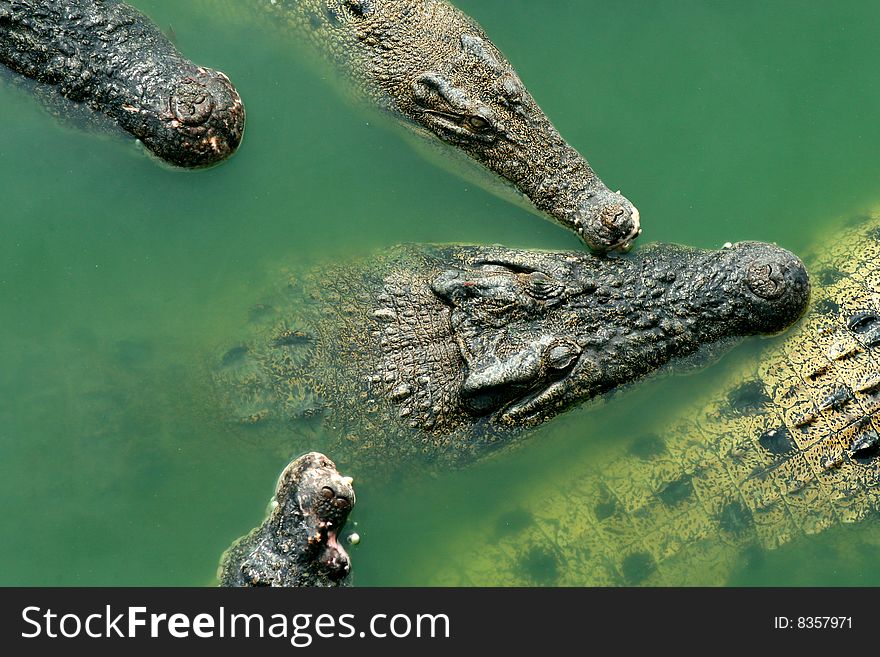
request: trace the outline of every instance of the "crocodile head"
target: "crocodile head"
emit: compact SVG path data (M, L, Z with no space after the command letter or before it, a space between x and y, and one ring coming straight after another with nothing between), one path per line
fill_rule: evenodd
M312 452L295 459L281 474L276 490L275 504L269 523L279 541L279 552L298 561L296 565L302 581L318 584L325 580L338 581L347 577L350 571L350 560L346 551L339 542L339 534L355 502L352 480L339 474L334 463L321 453Z
M462 265L442 271L432 282L432 289L450 308L451 329L466 367L458 395L467 411L505 426L539 423L570 406L631 381L678 358L686 357L740 335L779 332L797 319L806 307L809 295L809 280L800 260L783 249L763 243L745 242L717 251L703 251L672 245L648 247L633 255L604 259L576 253L546 253L488 248L462 259Z
M411 97L400 102L400 109L409 118L444 141L463 151L523 194L538 210L577 233L594 251L625 250L641 231L638 211L628 199L606 187L583 157L563 139L526 89L513 68L491 42L479 36L479 28L472 26L457 39L455 47L439 49L432 59L432 69L420 72L411 81Z

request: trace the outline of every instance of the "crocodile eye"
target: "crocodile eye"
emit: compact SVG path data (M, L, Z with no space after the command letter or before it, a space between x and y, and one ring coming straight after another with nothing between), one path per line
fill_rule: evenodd
M326 499L332 499L335 495L334 491L329 487L325 486L326 487L323 487L321 491L321 495Z
M546 274L537 271L528 274L526 281L526 290L531 297L538 299L547 300L559 296L564 288L558 282Z
M491 125L489 121L483 117L479 116L471 116L466 119L467 126L475 132L479 133L484 132L490 129Z
M570 342L561 342L549 346L545 352L544 357L545 363L548 368L557 371L561 371L569 368L579 355L581 351L580 345Z
M367 17L373 13L374 9L372 0L346 0L343 4L344 9L355 18L363 18Z
M346 498L342 497L337 497L334 503L335 506L340 509L345 509L349 507L350 503Z

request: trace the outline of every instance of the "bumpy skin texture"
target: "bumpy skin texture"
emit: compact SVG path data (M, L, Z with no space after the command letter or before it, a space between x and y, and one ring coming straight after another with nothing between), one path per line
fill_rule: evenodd
M0 64L41 83L54 86L63 98L83 104L107 116L121 128L135 136L153 153L170 164L183 167L204 167L216 164L233 153L241 141L245 123L245 111L239 95L225 74L198 66L185 58L150 20L128 5L110 0L0 0Z
M870 218L861 217L822 241L814 255L805 257L817 283L809 312L796 328L731 373L726 385L675 414L681 418L656 435L635 437L624 454L598 464L563 468L550 480L530 486L520 499L480 520L484 541L472 544L473 527L462 527L468 537L451 537L450 563L437 563L435 584L527 584L535 580L572 584L719 585L728 582L741 555L779 546L799 536L815 534L837 524L877 519L880 503L880 227L879 212Z
M241 423L259 425L323 413L339 442L328 449L339 449L381 468L416 454L441 463L461 463L506 443L523 428L542 422L567 408L632 381L674 360L742 335L781 331L799 317L807 302L810 285L800 260L785 250L766 244L747 241L719 251L703 251L672 245L648 247L633 255L606 259L575 252L518 251L499 247L405 246L368 264L326 268L301 281L292 276L281 294L259 306L257 338L231 348L216 361L215 376Z
M286 467L279 479L270 515L262 525L237 541L224 553L218 573L220 585L226 587L320 587L343 586L349 584L351 568L349 556L337 539L356 500L350 479L339 474L334 463L321 453L311 452L298 458Z
M301 34L356 87L360 95L434 141L441 139L513 185L539 210L575 232L594 250L605 251L628 245L640 232L638 211L627 198L608 189L576 150L566 143L526 89L516 72L475 21L443 0L260 0L260 4Z

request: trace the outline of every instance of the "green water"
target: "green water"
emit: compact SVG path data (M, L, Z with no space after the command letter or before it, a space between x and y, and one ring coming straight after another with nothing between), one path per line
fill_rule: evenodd
M203 360L245 332L248 312L279 266L350 257L401 242L455 241L541 248L581 248L574 236L423 161L394 133L348 105L283 36L242 20L214 19L176 0L140 0L134 4L149 13L193 60L227 71L246 101L249 122L243 147L231 161L211 171L188 173L161 168L122 139L99 137L59 125L22 92L0 85L0 178L3 182L0 255L0 584L202 585L212 583L218 557L230 541L260 522L277 474L292 454L224 433L208 400ZM861 212L879 199L880 7L876 2L596 2L581 0L458 0L457 5L477 18L509 58L562 133L585 154L610 187L621 189L642 211L645 241L679 241L707 248L742 239L762 239L801 251L835 218ZM518 450L463 471L385 488L360 487L354 520L364 541L352 552L358 585L415 585L431 581L431 564L444 562L463 535L486 541L483 517L555 473L557 463L599 462L630 437L658 429L681 413L700 391L720 385L730 364L755 356L760 341L750 340L715 366L686 377L654 379L602 405L586 405L543 426ZM880 584L876 553L850 555L845 565L825 555L876 528L866 524L795 542L773 553L741 555L734 582L754 584Z

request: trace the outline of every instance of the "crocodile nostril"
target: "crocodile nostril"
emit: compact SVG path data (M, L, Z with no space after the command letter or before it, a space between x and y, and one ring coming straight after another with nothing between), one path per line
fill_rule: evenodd
M746 277L746 283L751 291L758 297L769 300L775 299L781 296L785 290L785 282L783 277L779 271L769 263L763 262L758 262L749 266Z
M196 126L206 123L211 116L215 106L214 98L205 86L188 77L176 86L170 100L170 108L175 118L182 123L189 126Z
M605 207L602 213L602 220L603 224L610 228L617 228L618 221L625 213L625 208L619 204L612 204Z

